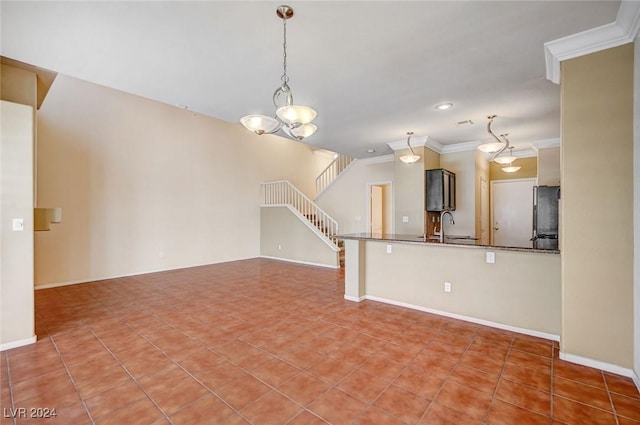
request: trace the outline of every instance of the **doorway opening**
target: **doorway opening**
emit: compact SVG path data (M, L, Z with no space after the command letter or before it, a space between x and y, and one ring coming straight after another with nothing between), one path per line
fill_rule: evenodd
M371 233L380 234L386 234L393 233L392 186L392 182L384 182L380 183L369 183L367 186L367 196L368 216L367 231Z

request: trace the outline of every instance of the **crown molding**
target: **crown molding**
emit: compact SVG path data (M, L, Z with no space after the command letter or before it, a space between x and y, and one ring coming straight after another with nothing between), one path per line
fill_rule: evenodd
M560 138L555 138L553 139L549 139L531 142L531 146L532 145L534 150L538 152L539 149L561 147L561 142Z
M448 145L443 146L443 147L439 153L444 154L461 152L470 151L474 151L481 142L476 140L473 141L465 142Z
M620 5L615 22L594 28L545 43L544 47L546 64L546 78L556 84L560 84L560 65L562 61L633 42L640 29L640 1L623 0Z

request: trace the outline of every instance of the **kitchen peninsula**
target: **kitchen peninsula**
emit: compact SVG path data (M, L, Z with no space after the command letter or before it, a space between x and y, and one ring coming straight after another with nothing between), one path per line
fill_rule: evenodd
M486 246L471 238L457 237L446 238L442 243L437 239L411 235L399 235L359 233L338 236L345 241L345 299L357 302L367 299L397 305L554 340L559 340L561 329L561 290L560 251L554 250L512 247Z

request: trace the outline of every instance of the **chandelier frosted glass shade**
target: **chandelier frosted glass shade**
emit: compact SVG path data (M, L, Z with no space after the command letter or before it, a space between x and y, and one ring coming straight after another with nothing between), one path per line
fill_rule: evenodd
M277 131L280 127L280 122L275 118L262 115L249 115L239 119L242 125L249 130L254 132L259 135L266 134L271 134Z
M276 111L277 117L285 123L290 126L302 125L310 123L314 120L317 115L316 111L310 107L298 105L288 105L280 107Z
M296 127L288 127L286 126L282 127L283 131L288 135L293 138L297 140L301 140L312 135L317 131L318 127L313 123L304 124Z

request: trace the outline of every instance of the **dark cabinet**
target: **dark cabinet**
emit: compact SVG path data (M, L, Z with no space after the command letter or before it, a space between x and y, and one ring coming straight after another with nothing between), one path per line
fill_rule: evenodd
M456 210L456 187L455 174L445 169L434 169L432 170L426 170L425 175L426 180L425 184L426 190L426 210L431 211L438 212L446 210Z

